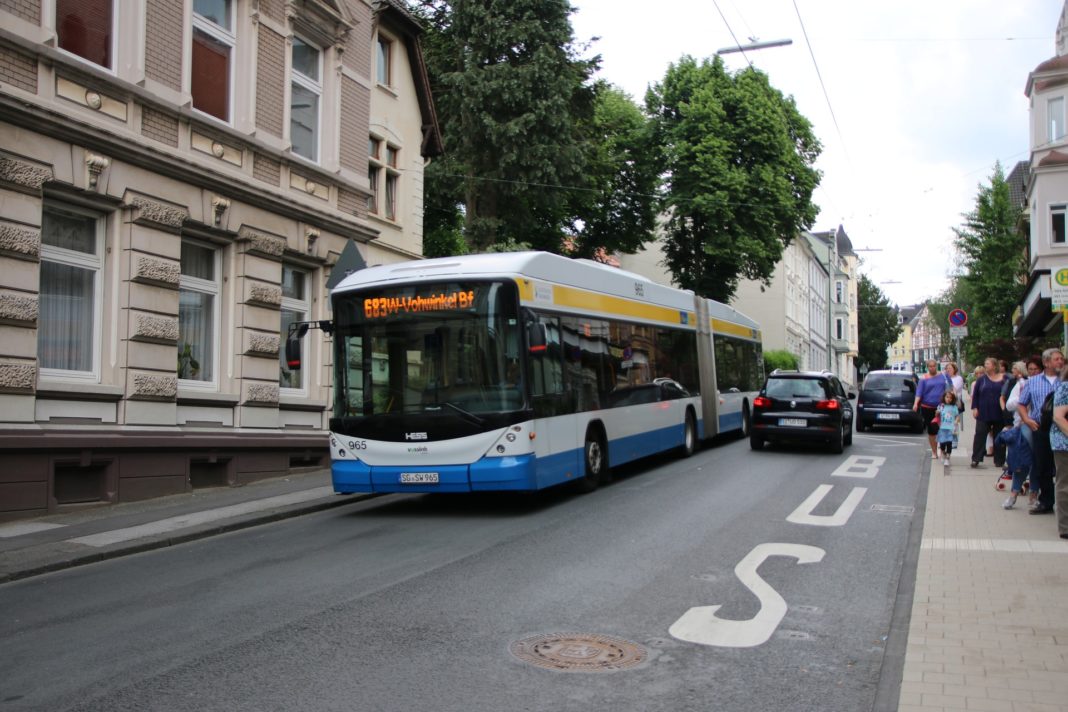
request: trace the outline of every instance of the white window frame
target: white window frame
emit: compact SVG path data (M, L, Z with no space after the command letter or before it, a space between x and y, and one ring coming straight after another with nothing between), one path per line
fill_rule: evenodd
M218 246L202 240L183 238L182 242L213 251L213 272L216 278L211 281L186 275L180 273L179 291L192 291L213 295L212 320L212 381L178 378L179 388L206 391L219 391L222 342L221 313L222 289L222 249ZM179 349L181 344L181 335L179 335Z
M302 314L301 321L308 321L311 317L311 295L310 291L311 281L311 270L296 264L283 263L283 284L284 282L284 270L288 268L298 272L302 275L304 299L300 300L283 295L280 306L281 310L298 312ZM279 391L281 395L305 397L308 393L308 381L306 364L302 364L302 387L296 388L282 387L280 382ZM287 334L280 331L280 337L281 349L284 355ZM281 314L278 321L281 325Z
M297 33L295 37L308 46L314 48L318 53L317 59L319 80L317 81L300 72L293 66L292 57L292 44L290 50L290 99L289 103L290 117L290 141L291 151L294 155L317 164L320 162L322 143L323 86L322 81L324 69L324 49ZM318 98L316 116L314 157L309 158L292 150L292 87L294 83L315 94Z
M1047 138L1050 143L1058 142L1064 138L1066 134L1065 117L1065 100L1063 96L1047 99ZM1059 135L1057 133L1057 128L1061 129Z
M118 31L118 16L119 8L116 0L110 0L111 8L111 28L109 54L113 65L109 67L101 65L59 46L59 22L56 16L57 9L55 0L51 0L51 10L55 35L55 49L65 56L70 57L89 66L99 69L113 75L117 75L117 54L119 46L117 41Z
M44 379L100 383L103 309L103 283L105 216L97 212L64 203L48 202L47 207L88 217L95 219L95 257L85 253L45 244L42 234L39 257L42 262L46 261L95 271L93 294L94 301L93 310L94 321L92 351L92 368L90 372L40 367L39 376Z
M392 87L393 69L394 60L393 53L396 41L392 38L379 32L376 38L375 47L375 80L378 85L386 87ZM380 60L384 54L385 60L384 65ZM384 70L385 82L381 79ZM384 47L384 51L379 50Z
M196 114L209 120L221 122L227 125L234 125L235 103L235 78L234 73L237 37L236 30L227 30L194 11L192 15L192 24L193 30L200 30L214 39L230 48L228 70L228 86L227 93L228 103L227 112L228 118L224 121L213 115L190 106ZM230 4L230 27L235 29L237 0L233 0ZM191 72L193 32L190 36L190 70Z
M845 325L843 319L839 317L835 319L835 338L838 340L846 340L846 332Z
M1050 230L1049 237L1049 242L1052 247L1063 246L1068 246L1068 204L1061 203L1051 204L1049 208L1050 220L1049 226ZM1059 214L1064 224L1064 231L1065 239L1059 241L1055 239L1056 233L1054 229L1054 221Z

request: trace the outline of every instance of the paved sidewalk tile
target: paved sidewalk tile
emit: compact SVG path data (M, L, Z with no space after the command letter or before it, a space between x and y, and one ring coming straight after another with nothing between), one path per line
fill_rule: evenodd
M1058 539L1054 517L1028 515L1024 497L1012 511L1000 508L1007 494L994 488L997 471L991 464L970 469L967 457L954 455L948 476L940 462L932 463L899 706L899 711L992 710L999 712L1068 711L1068 542Z

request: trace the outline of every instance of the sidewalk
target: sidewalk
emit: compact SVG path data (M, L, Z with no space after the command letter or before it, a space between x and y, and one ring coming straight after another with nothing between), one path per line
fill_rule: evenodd
M1013 510L1003 510L1001 504L1009 493L995 491L994 484L999 471L988 457L979 468L971 469L967 450L953 453L949 476L944 475L941 460L932 462L899 704L900 712L930 712L946 710L992 710L1000 712L1049 712L1068 709L1068 541L1058 537L1055 515L1029 515L1026 496L1021 496Z
M337 495L333 492L329 469L266 480L240 487L219 487L139 502L87 507L76 511L0 523L0 584L38 574L180 543L350 503L368 495Z

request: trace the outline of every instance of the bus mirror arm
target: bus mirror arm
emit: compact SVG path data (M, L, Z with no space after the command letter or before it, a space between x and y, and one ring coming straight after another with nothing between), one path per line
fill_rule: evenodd
M310 328L318 328L326 334L333 334L333 321L325 320L320 321L309 321L293 322L289 324L285 347L286 362L289 369L295 371L299 371L302 365L301 346L301 340Z

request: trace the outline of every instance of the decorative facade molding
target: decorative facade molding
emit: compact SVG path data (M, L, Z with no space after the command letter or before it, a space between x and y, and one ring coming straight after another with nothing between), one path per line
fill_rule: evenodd
M270 257L279 258L283 255L286 245L286 239L279 236L261 232L242 226L238 232L238 242L247 243L247 251L254 252Z
M249 338L249 344L246 354L253 356L263 356L273 358L278 357L280 346L280 336L276 334L252 333Z
M100 176L106 168L110 167L110 161L108 158L94 154L87 154L85 160L87 172L87 184L90 190L97 190Z
M135 373L132 379L133 388L129 398L143 400L174 400L177 396L177 375L150 374L146 373Z
M39 258L41 239L39 229L11 223L0 222L0 253L12 257L36 262Z
M8 292L0 294L0 322L14 323L28 325L34 325L38 319L39 307L39 297Z
M136 209L137 213L133 221L138 224L151 226L160 229L164 229L175 232L179 231L182 227L189 214L187 210L151 200L142 196L135 196L129 202L130 207Z
M212 198L213 225L219 226L223 214L229 209L231 204L229 200L222 197L216 196Z
M0 392L33 393L35 389L37 374L37 369L35 365L29 363L3 362L0 365Z
M277 307L281 306L282 295L282 291L280 287L255 283L250 286L247 302L264 306Z
M179 323L176 318L160 317L137 313L131 335L132 340L142 341L161 342L176 345L179 337Z
M279 387L277 384L265 383L253 383L248 386L246 402L250 404L256 404L277 405L279 401Z
M146 256L139 256L132 277L133 281L156 284L177 289L180 282L180 263Z
M10 184L25 190L37 192L41 191L44 184L53 179L53 170L8 156L0 155L0 182Z

